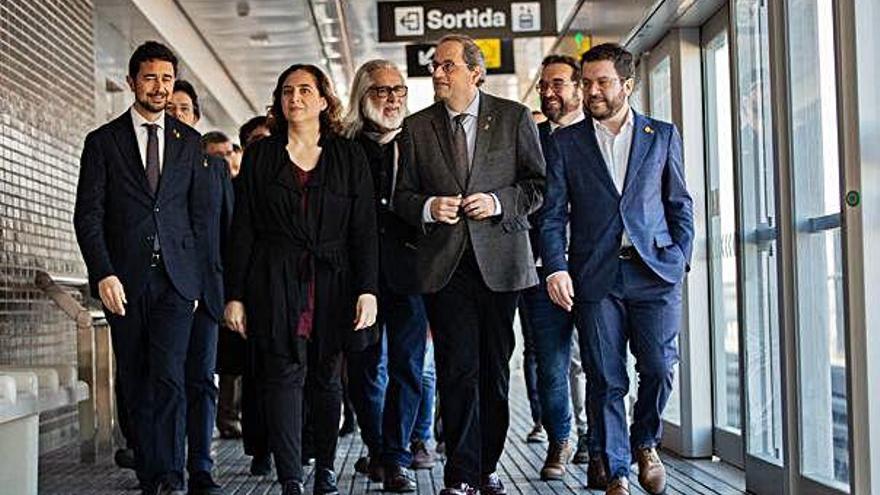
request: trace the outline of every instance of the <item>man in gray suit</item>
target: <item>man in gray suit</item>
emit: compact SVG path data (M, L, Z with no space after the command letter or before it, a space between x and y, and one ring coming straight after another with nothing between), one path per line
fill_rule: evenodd
M445 495L471 494L478 489L484 494L505 494L504 487L495 472L505 441L509 420L508 401L509 361L514 345L513 322L519 290L538 284L530 249L527 216L541 206L545 179L545 167L536 128L526 106L480 92L486 69L479 47L467 36L451 35L443 38L436 48L431 66L437 103L404 121L404 143L394 206L399 215L420 228L416 257L416 272L434 337L442 417L446 438Z

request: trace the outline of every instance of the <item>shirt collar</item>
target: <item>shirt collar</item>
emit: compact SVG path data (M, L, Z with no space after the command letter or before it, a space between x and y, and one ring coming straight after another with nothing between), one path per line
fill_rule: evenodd
M444 105L448 114L450 120L460 114L465 114L476 117L478 115L481 93L478 89L475 96L471 102L466 109L462 112L456 112L448 107Z
M135 129L139 129L142 125L147 124L153 124L157 125L159 129L164 129L165 117L165 111L160 112L159 118L155 122L151 122L145 119L134 107L133 104L130 109L130 113L132 117L133 124Z
M618 135L628 131L628 130L634 126L634 118L632 108L630 107L627 112L626 117ZM614 135L606 126L596 119L592 119L593 121L594 128L597 132L601 131L603 133L607 135Z
M562 125L550 121L551 132L555 131L560 128L565 127L576 124L584 120L585 120L585 115L583 109L579 108L576 112L577 112L572 120L566 124Z

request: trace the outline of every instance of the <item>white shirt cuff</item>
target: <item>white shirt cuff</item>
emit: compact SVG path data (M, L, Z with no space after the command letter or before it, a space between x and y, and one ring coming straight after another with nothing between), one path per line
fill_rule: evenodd
M423 223L434 223L437 221L433 217L431 211L431 206L433 201L436 197L432 196L427 199L424 204L422 214L422 219Z
M495 193L490 193L490 194L494 201L495 208L494 212L492 216L497 216L502 214L502 210L501 203L499 199Z

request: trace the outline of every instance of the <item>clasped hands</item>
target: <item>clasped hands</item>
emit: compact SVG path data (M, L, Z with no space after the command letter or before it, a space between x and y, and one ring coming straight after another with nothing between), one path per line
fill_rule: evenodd
M495 200L492 195L485 193L475 193L463 198L461 195L453 196L438 196L433 198L430 208L431 214L435 221L448 224L457 224L461 219L460 212L474 220L482 220L494 216L496 207Z

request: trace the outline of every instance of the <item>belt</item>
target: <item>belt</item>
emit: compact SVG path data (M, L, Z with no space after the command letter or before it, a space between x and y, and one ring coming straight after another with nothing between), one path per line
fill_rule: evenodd
M639 255L636 249L632 246L624 246L619 249L618 254L618 258L622 260L635 260L639 259Z
M153 251L151 255L150 263L150 267L156 267L160 265L161 261L161 252L157 251Z

